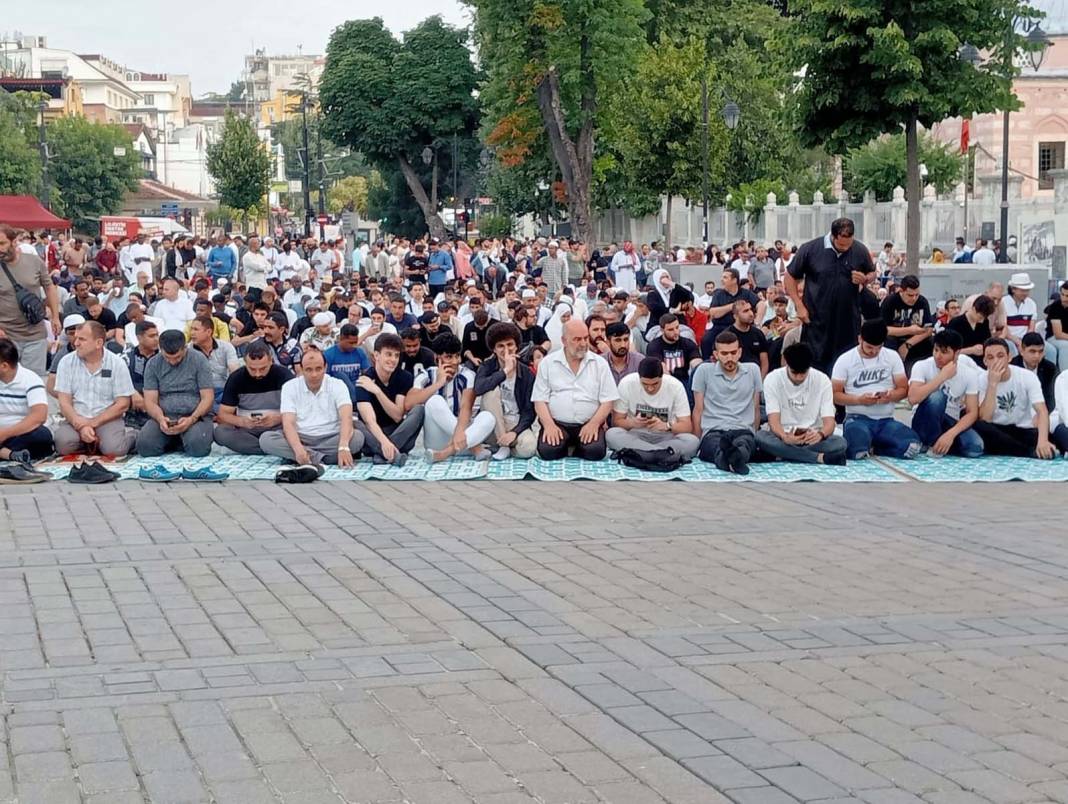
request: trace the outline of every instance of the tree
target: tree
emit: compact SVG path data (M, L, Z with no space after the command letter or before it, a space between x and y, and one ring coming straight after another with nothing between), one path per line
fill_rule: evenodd
M514 167L547 148L561 177L573 231L583 242L592 242L592 208L596 142L602 123L601 106L632 70L645 44L642 26L649 16L640 0L468 0L474 10L476 43L487 77L481 95L487 120L487 141L497 148L497 158Z
M615 95L606 106L613 130L612 140L621 160L620 168L629 191L627 196L631 203L623 205L632 213L641 213L642 195L651 196L654 210L659 208L661 192L668 196L668 217L665 223L665 240L672 243L671 222L672 197L680 195L690 199L700 198L702 191L704 135L703 131L701 86L702 72L709 86L715 83L715 73L704 57L704 43L694 39L677 48L664 36L657 48L650 48L643 53L634 72L628 79L625 92ZM720 185L725 181L724 166L727 149L727 129L718 114L710 116L708 136L710 178Z
M41 166L39 153L26 139L14 116L5 110L0 110L0 194L34 194L40 186Z
M432 16L405 34L399 44L380 19L347 21L332 33L327 51L327 63L318 88L323 111L322 130L327 137L360 153L385 175L399 170L434 236L443 237L446 231L439 211L439 174L446 179L451 175L451 146L454 135L468 141L478 126L478 106L474 93L478 79L466 43L466 32L445 24L439 16ZM423 150L428 147L434 155L428 190L425 177L421 174ZM471 150L465 146L460 152L467 155Z
M384 232L409 238L416 238L425 235L428 230L427 222L423 211L411 193L407 179L397 166L383 171L381 183L375 183L368 190L368 218L378 220ZM425 174L420 174L421 180L425 182L430 171L427 167ZM424 167L420 161L419 168Z
M860 197L868 191L874 192L878 201L891 201L895 187L904 187L907 177L906 142L903 134L882 137L861 147L849 150L843 164L844 188L854 197ZM919 161L927 167L928 181L940 193L947 193L960 181L963 167L963 158L954 147L938 141L928 135L919 137Z
M52 206L57 213L71 219L77 229L93 230L100 215L114 214L120 210L125 193L136 188L141 177L140 154L132 147L129 133L120 126L93 123L82 117L62 117L50 123L45 131L51 157L49 164L50 178L58 192L54 194Z
M1027 45L1012 25L1015 17L1032 18L1040 15L1020 0L835 0L793 0L790 10L793 15L776 46L793 70L803 74L796 92L799 136L806 145L824 144L831 153L842 154L883 134L905 132L907 161L906 195L908 200L907 265L918 265L920 222L919 125L928 127L947 118L1018 107L1010 82L1017 68L1005 67L1005 56ZM996 56L997 70L978 69L957 55L965 42Z
M369 182L367 178L360 176L350 176L341 179L332 186L327 197L329 211L333 214L338 214L344 211L356 211L362 219L367 213Z
M221 204L243 212L244 228L248 228L249 211L261 203L268 192L272 173L272 163L271 156L258 136L252 121L228 111L224 123L222 135L218 141L207 146L207 169L215 181Z

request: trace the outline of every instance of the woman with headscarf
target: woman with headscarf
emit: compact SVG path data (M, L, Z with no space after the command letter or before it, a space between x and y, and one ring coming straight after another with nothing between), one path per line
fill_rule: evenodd
M552 316L546 325L545 330L548 337L551 343L551 351L555 351L562 348L564 326L571 318L573 314L573 308L571 304L566 301L559 301L554 308Z
M609 260L603 256L600 250L595 249L592 254L586 265L588 271L592 274L593 280L598 283L605 281L608 277L608 272Z
M649 309L649 328L659 326L660 317L671 310L671 292L676 286L667 269L661 268L653 273L651 285L653 289L647 295L647 305Z

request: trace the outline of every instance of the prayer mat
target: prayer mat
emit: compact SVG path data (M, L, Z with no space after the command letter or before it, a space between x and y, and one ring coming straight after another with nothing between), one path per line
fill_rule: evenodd
M1061 458L1045 460L999 456L989 456L973 459L950 456L938 458L925 455L912 460L884 458L878 460L913 479L924 482L999 482L1016 480L1021 481L1050 481L1059 482L1068 481L1068 460Z
M858 461L844 467L782 463L754 463L748 476L743 477L719 471L714 466L697 460L671 473L646 472L630 468L609 459L598 462L570 458L558 461L511 459L503 461L476 461L469 458L455 458L429 465L419 453L412 454L404 466L376 465L365 457L348 470L328 465L322 481L367 480L406 481L518 480L529 479L552 481L583 480L606 481L655 481L678 480L692 482L902 482L904 478L875 461ZM282 463L277 457L222 454L193 459L179 454L168 454L157 458L132 457L121 461L101 461L108 469L118 472L122 480L137 479L140 469L160 465L170 471L210 467L213 471L229 473L229 480L271 480ZM51 474L56 479L65 479L75 462L55 461L40 464L38 468Z

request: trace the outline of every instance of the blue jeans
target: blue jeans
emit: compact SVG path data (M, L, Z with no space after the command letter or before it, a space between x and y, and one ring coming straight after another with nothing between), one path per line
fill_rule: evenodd
M924 446L930 447L947 431L958 423L946 414L947 399L945 393L940 389L933 392L915 408L912 421L912 430L918 435ZM969 428L956 437L951 448L951 454L967 458L977 458L983 456L984 446L982 439L973 429Z
M843 427L843 433L847 443L847 459L852 460L861 459L870 453L897 458L911 458L918 454L922 446L919 436L910 428L892 417L876 419L858 414L848 414Z

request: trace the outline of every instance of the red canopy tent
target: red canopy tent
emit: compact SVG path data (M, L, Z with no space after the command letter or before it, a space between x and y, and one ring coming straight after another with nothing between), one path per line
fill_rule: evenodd
M33 230L48 229L69 229L71 225L70 221L55 216L42 206L34 196L22 195L0 195L0 224L6 224L19 229Z

